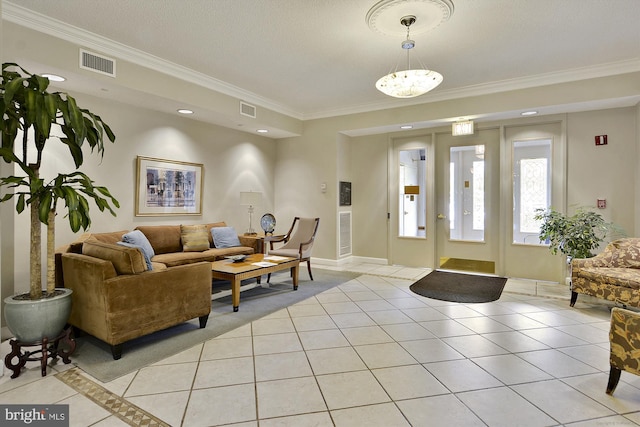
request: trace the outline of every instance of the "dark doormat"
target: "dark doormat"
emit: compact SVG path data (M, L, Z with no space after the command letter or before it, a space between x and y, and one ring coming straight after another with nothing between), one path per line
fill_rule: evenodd
M495 301L499 299L508 278L500 277L476 275L437 271L433 271L410 286L411 291L415 293L429 298L447 301L465 303L478 303Z

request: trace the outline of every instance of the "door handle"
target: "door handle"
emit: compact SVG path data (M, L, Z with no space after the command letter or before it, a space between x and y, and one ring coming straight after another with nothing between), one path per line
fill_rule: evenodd
M437 219L443 220L441 219L446 219L446 216L443 214L439 214L437 215Z

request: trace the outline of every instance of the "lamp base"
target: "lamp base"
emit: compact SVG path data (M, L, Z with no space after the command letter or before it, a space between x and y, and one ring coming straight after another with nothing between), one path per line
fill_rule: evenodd
M245 231L244 236L255 236L258 234L255 232L246 232Z

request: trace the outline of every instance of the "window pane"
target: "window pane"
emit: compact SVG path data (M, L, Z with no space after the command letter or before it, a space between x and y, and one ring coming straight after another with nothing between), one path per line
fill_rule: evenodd
M450 239L454 240L477 241L484 241L485 215L485 207L484 203L485 195L484 145L451 147L450 154L449 211Z
M424 149L413 149L411 150L399 150L398 154L399 162L399 175L398 180L399 184L398 217L398 235L406 237L426 237L426 153Z
M514 176L513 187L514 202L513 231L513 242L517 243L539 245L539 233L541 222L533 220L537 209L549 207L551 199L551 181L550 177L551 159L551 140L546 138L541 140L519 141L513 141Z

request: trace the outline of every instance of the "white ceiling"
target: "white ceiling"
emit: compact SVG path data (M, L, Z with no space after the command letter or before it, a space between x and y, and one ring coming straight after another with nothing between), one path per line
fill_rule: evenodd
M377 79L405 60L400 45L403 37L383 35L371 30L365 21L366 13L378 0L12 0L3 0L3 12L16 6L29 9L54 19L209 77L225 91L249 93L256 103L300 119L308 119L431 101L640 70L640 0L452 0L456 9L450 19L428 33L412 35L416 42L413 58L444 75L444 82L432 92L411 100L395 100L377 91L374 85Z

